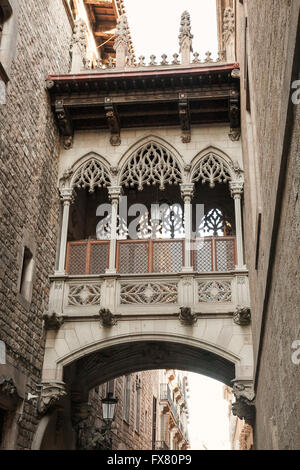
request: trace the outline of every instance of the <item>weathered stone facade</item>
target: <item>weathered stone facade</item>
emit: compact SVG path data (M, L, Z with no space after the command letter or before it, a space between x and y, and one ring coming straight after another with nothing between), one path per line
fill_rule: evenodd
M42 316L47 306L49 289L48 275L54 268L59 211L56 184L59 148L59 136L49 104L45 83L45 76L51 69L53 73L68 72L70 64L69 48L71 37L71 28L62 0L40 1L29 0L25 2L12 2L15 25L11 32L16 41L13 61L8 71L9 79L6 90L6 105L0 105L0 322L0 339L6 343L6 365L0 365L0 375L11 376L17 387L19 398L17 406L5 417L4 427L6 436L2 446L8 448L29 449L37 421L34 402L26 400L22 403L28 392L36 393L35 386L40 382L45 340ZM28 248L33 256L34 268L31 301L26 300L20 291L24 247Z
M244 215L246 262L250 272L250 285L252 312L252 326L254 338L256 405L256 424L254 430L254 446L259 449L300 449L299 425L300 417L299 400L300 366L292 362L292 343L299 338L299 311L300 239L299 224L300 216L299 193L300 170L299 163L299 105L292 103L292 82L299 79L299 36L299 1L266 1L237 2L238 57L241 67L241 96L243 149L246 185L245 190ZM245 17L247 17L247 45L245 49Z

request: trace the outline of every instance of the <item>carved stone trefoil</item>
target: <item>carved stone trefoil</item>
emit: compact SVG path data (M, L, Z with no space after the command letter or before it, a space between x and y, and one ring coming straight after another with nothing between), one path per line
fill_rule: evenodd
M44 325L44 326L46 330L59 330L62 325L63 325L64 321L64 320L63 316L60 316L55 313L57 312L48 313L48 312L43 315Z
M194 325L197 321L197 316L193 311L192 313L191 307L180 307L179 319L182 324L185 325L190 325L188 326Z
M111 327L117 324L117 321L115 317L109 309L102 308L99 312L100 320L101 325L104 327Z
M58 405L61 399L67 395L65 388L65 384L62 382L44 382L42 385L42 389L38 401L37 410L40 415L44 415L46 413L52 408Z
M236 399L236 402L232 404L232 411L233 415L238 417L240 419L244 419L247 424L253 426L255 421L255 394L252 385L236 382L233 387L233 393Z
M234 313L233 318L234 323L241 326L246 326L250 324L251 322L251 311L249 307L241 307L239 305Z

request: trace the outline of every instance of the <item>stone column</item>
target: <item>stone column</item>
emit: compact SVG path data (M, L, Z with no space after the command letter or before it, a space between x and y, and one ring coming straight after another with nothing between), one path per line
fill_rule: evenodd
M108 188L108 191L111 202L112 209L111 210L111 235L110 242L109 265L109 269L105 271L108 274L116 274L116 252L117 230L117 225L118 209L119 199L121 192L121 186L112 186Z
M60 189L60 194L63 201L63 214L62 219L61 236L60 240L59 259L58 272L55 274L65 274L65 265L66 253L67 239L68 229L69 217L70 205L72 200L73 194L73 188L66 188L61 190Z
M114 44L114 49L116 52L116 68L124 68L126 64L126 60L129 52L129 43L130 45L129 30L128 23L126 15L122 14L119 18L117 26L115 43Z
M230 182L230 187L231 195L234 199L235 211L236 235L237 257L237 269L245 269L244 261L243 248L243 238L242 225L241 202L241 197L243 190L243 182L234 182Z
M193 183L189 184L180 184L181 192L184 202L184 210L185 232L185 237L184 260L184 265L182 269L183 272L193 272L192 260L191 255L191 244L192 222L192 209L191 200L193 195L194 185Z
M179 41L181 57L181 64L184 65L190 65L190 52L192 52L193 51L192 46L192 42L193 36L191 33L190 16L188 12L186 11L185 10L181 16L181 24L180 28Z

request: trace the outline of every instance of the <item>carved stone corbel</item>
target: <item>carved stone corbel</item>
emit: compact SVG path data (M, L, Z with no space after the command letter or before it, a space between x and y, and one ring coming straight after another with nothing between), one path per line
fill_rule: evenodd
M43 382L41 392L38 400L37 407L38 414L43 415L53 408L57 406L62 398L67 395L64 382Z
M117 322L116 318L109 309L102 308L99 312L100 320L101 325L104 327L111 327L117 324Z
M233 319L234 323L241 326L246 326L250 324L251 322L251 311L249 307L244 307L238 306L235 312L234 311Z
M235 129L231 128L229 133L228 135L231 141L237 141L239 140L241 136L241 132L240 128Z
M0 394L4 394L7 397L12 399L16 399L18 398L18 394L16 386L12 378L8 376L0 376Z
M64 321L64 317L62 316L57 315L57 313L56 312L48 313L48 312L43 315L44 325L44 326L46 330L59 330L62 325L63 325Z
M191 140L191 123L190 114L189 103L186 94L180 92L179 97L179 116L182 133L181 139L183 143L189 143Z
M106 101L105 109L106 117L109 129L111 133L110 142L112 146L118 146L121 144L120 131L120 124L118 115L117 111L115 107L111 102L110 104L110 98L106 98L105 103Z
M238 382L233 385L233 393L236 399L235 403L232 404L232 411L233 415L238 417L240 419L244 419L247 424L253 426L255 421L255 394L252 385L246 385L242 383Z
M179 319L182 324L185 325L194 325L197 321L197 316L193 311L192 313L191 307L180 307Z

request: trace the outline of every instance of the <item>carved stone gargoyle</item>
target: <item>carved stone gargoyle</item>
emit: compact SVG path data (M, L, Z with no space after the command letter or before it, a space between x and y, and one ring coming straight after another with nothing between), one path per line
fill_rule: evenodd
M43 315L44 325L46 330L59 330L59 328L63 325L64 321L64 320L63 316L60 316L55 313L57 312L48 313L48 312Z
M116 318L109 309L102 308L99 312L100 320L101 325L104 327L111 327L117 324L117 322Z
M251 311L249 307L244 307L238 306L235 312L234 311L233 319L234 323L241 326L246 326L250 324L251 322Z
M182 324L187 325L194 325L197 321L197 316L196 314L192 312L191 307L180 307L179 319Z
M247 424L253 426L255 421L255 394L253 389L249 385L248 387L241 383L235 383L233 387L233 392L236 399L236 402L232 404L232 411L233 415L241 419L244 419Z
M42 384L42 388L40 394L37 405L37 410L38 414L43 415L48 412L48 410L58 405L58 403L61 399L67 395L64 383L60 382L48 382Z

